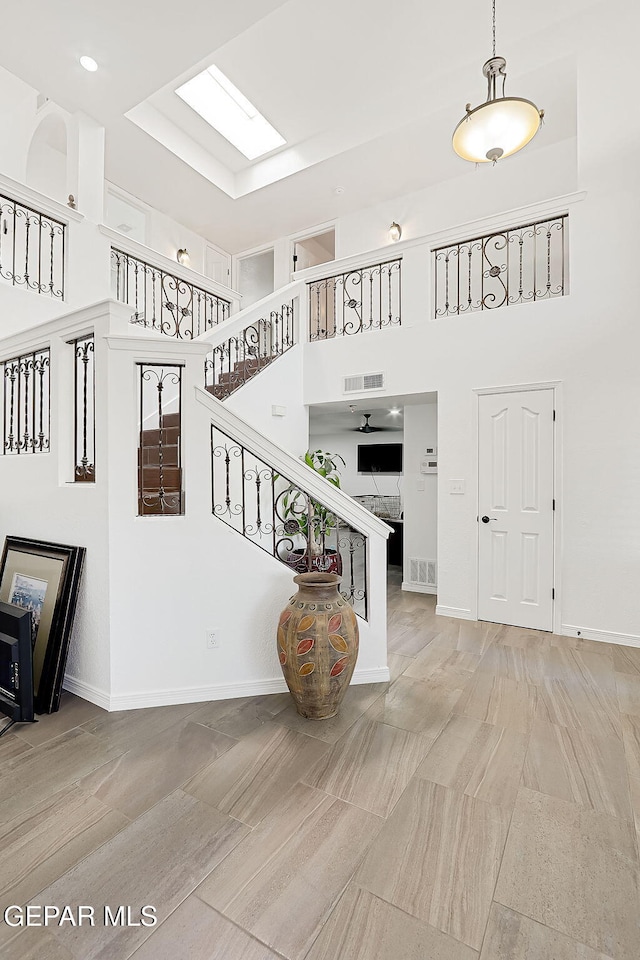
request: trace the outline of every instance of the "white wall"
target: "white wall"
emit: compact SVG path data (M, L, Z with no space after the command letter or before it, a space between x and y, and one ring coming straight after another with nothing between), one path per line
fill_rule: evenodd
M404 409L404 560L403 583L411 585L409 558L437 560L437 500L438 474L420 474L420 464L425 459L427 446L437 446L437 403L406 405Z

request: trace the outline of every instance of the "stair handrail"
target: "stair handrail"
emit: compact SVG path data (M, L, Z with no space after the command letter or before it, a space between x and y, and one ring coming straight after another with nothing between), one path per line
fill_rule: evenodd
M279 310L284 303L289 303L301 294L305 285L298 281L294 281L279 288L274 292L235 313L219 325L194 338L192 342L206 343L210 344L212 349L220 345L229 339L240 334L257 320L269 314L273 310Z
M338 488L312 470L294 454L268 439L224 404L202 388L195 385L195 399L204 406L210 415L213 425L225 433L275 470L338 516L361 534L388 538L394 529Z

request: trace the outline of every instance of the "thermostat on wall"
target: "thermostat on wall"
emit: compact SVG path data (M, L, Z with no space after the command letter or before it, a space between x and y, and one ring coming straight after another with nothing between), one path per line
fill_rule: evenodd
M421 461L420 468L420 474L428 474L437 473L437 457L427 457Z
M437 454L437 447L433 446L430 446L425 449L425 456L431 458L435 458Z

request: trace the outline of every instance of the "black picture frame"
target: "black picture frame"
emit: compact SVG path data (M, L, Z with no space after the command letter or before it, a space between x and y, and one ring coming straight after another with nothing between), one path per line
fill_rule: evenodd
M33 682L35 712L39 714L56 712L59 705L71 633L77 602L79 585L86 552L85 548L7 535L0 563L0 601L16 604L32 611L33 635Z
M32 637L31 612L20 607L0 601L0 714L6 716L15 723L32 722L34 718L32 672Z

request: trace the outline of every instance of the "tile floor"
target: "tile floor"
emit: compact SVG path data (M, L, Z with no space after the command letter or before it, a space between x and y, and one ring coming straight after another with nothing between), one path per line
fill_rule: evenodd
M321 723L299 719L286 695L109 714L68 694L58 712L35 725L16 728L0 740L0 904L94 905L97 925L12 928L0 920L1 960L333 960L638 960L640 954L639 862L636 823L640 826L640 650L511 628L436 617L433 597L401 592L397 572L390 579L389 601L391 685L352 686L337 718ZM160 922L155 927L102 925L104 904L112 907L154 905Z

